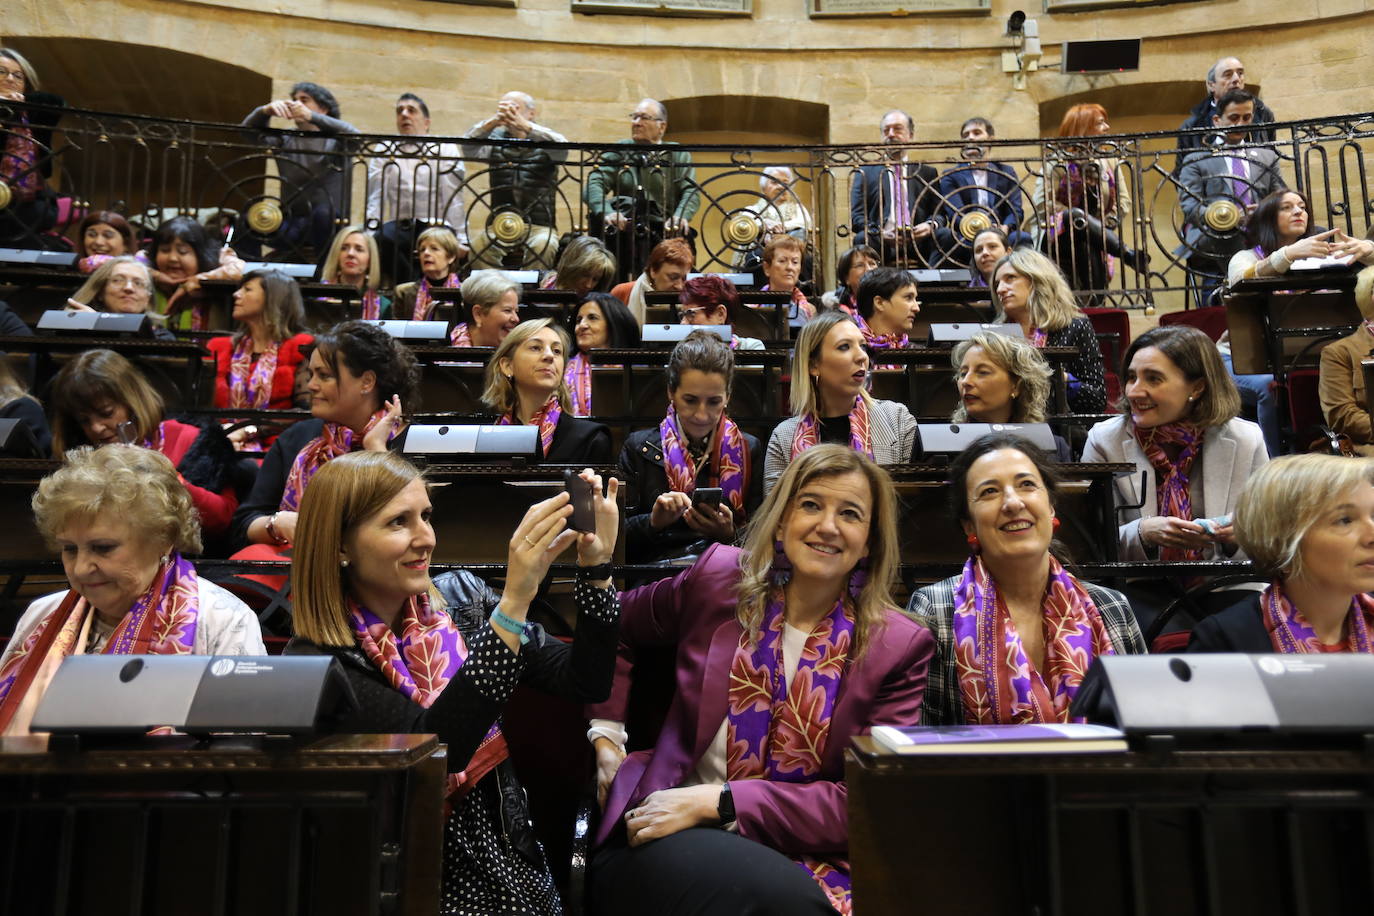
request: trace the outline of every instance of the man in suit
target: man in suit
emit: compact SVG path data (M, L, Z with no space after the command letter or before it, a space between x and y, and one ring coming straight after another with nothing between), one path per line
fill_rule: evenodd
M1212 123L1223 135L1224 143L1214 149L1192 153L1185 161L1179 175L1179 198L1185 221L1184 236L1189 268L1198 276L1203 306L1224 277L1229 259L1245 246L1243 227L1244 219L1265 196L1286 186L1281 173L1278 154L1272 147L1247 144L1255 111L1255 97L1241 88L1222 96ZM1229 201L1242 210L1243 218L1234 229L1225 230L1210 228L1205 220L1208 208L1221 201Z
M1229 91L1246 88L1244 64L1236 57L1224 57L1215 62L1207 73L1205 81L1207 95L1190 111L1190 115L1180 126L1180 130L1185 131L1211 126L1221 98ZM1217 135L1197 134L1181 134L1178 139L1179 153L1174 170L1176 176L1190 153L1198 149L1213 145L1209 140L1215 141ZM1261 100L1255 97L1254 124L1272 124L1276 119L1274 113ZM1271 143L1276 139L1273 128L1257 128L1251 134L1253 142Z
M1030 235L1020 230L1023 214L1019 183L1012 168L1004 163L988 160L990 150L985 142L995 136L995 128L987 118L975 117L965 122L961 129L963 165L953 167L941 175L937 186L943 224L936 231L936 240L942 259L951 266L969 266L972 260L972 238L960 230L960 220L977 211L986 214L992 228L998 228L1007 235L1011 247L1032 242Z
M854 245L867 245L879 252L883 264L918 267L931 266L939 257L935 244L935 231L942 226L937 188L938 175L934 167L908 160L908 152L898 147L914 141L914 121L906 112L894 109L886 113L880 123L884 144L892 146L885 164L862 165L851 186L851 224Z
M690 152L669 149L664 139L668 126L666 107L656 99L644 98L630 115L631 138L600 154L600 164L588 176L583 189L591 235L600 237L617 256L619 280L632 279L641 273L653 247L666 237L685 237L691 245L696 233L688 225L701 203Z

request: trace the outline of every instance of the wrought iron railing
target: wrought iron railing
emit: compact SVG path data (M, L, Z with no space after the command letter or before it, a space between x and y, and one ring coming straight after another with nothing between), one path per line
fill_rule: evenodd
M40 145L34 167L46 180L37 206L9 187L0 187L0 244L56 243L55 236L72 236L84 212L101 209L121 211L148 232L170 214L191 214L234 234L234 244L279 260L314 262L335 227L361 223L374 232L397 217L459 221L473 249L472 264L552 268L556 249L532 242L544 227L553 238L592 233L618 239L624 275L633 274L675 216L687 217L700 271L737 270L756 254L772 223L786 223L809 244L817 289L834 287L837 255L861 239L881 247L886 260L916 266L964 266L970 262L968 239L982 225L1013 222L1056 256L1080 294L1113 304L1141 308L1225 271L1225 254L1244 247L1245 194L1240 189L1195 201L1179 178L1177 133L1153 133L1080 139L996 140L987 143L987 159L1003 164L1012 178L987 184L987 196L976 193L961 143L921 142L902 148L911 164L920 161L946 177L940 188L907 201L920 217L929 212L940 226L929 240L902 240L926 229L884 231L885 203L865 217L855 202L892 193L885 168L896 148L878 145L789 147L558 144L539 146L524 141L349 135L323 154L301 150L321 135L66 109L50 144ZM1283 182L1309 193L1316 222L1362 237L1372 229L1367 157L1374 139L1374 114L1357 114L1272 125ZM760 190L770 167L787 167L792 176L772 202ZM25 105L0 110L0 130L9 141ZM395 177L416 169L426 180L424 193L409 192ZM1149 265L1127 266L1120 256L1132 249L1149 252ZM627 227L618 233L603 213L626 216ZM1191 233L1183 204L1193 212Z

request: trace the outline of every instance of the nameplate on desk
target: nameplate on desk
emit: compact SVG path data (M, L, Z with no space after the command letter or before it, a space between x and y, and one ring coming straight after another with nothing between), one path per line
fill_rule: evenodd
M246 262L244 272L246 274L251 271L258 270L274 270L285 274L297 280L310 279L314 277L317 268L312 264L277 262Z
M420 343L440 342L447 344L449 337L448 323L443 321L426 321L373 319L368 321L386 331L393 337L399 340Z
M130 314L73 310L48 310L43 313L35 327L38 331L50 334L67 334L78 335L152 337L153 331L150 317L146 314Z
M731 325L650 324L643 325L641 340L645 344L675 344L686 338L690 333L700 330L715 334L728 344L732 339L733 333Z
M502 275L512 281L526 287L534 287L538 286L540 279L540 272L537 270L501 270Z
M982 437L994 433L1005 433L1022 437L1037 447L1053 454L1056 450L1053 432L1047 423L917 423L917 429L922 451L926 453L957 454Z
M74 265L77 257L75 253L43 250L12 248L0 248L0 261L15 264L31 264L36 266L68 268Z
M728 281L738 288L745 287L753 287L755 283L754 275L749 273L724 273L710 274L699 272L693 272L688 274L688 279L694 279L707 276L715 276Z
M929 342L935 344L963 341L979 333L993 333L1024 339L1024 332L1019 324L1007 322L996 323L962 322L960 323L934 323L929 326Z
M539 428L533 425L504 425L448 424L444 425L412 425L406 431L402 451L408 455L472 455L516 457L520 456L537 457L539 453Z
M972 281L972 273L967 269L961 268L957 269L918 269L909 271L919 284L940 285L960 285L965 286Z

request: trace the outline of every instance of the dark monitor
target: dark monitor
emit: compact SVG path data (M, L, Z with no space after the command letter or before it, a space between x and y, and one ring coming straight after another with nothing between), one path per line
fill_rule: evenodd
M37 267L68 268L74 265L77 257L75 253L34 249L0 247L0 262L16 264L28 264Z
M1062 43L1061 71L1067 73L1117 72L1138 70L1140 62L1141 39L1109 39L1102 40L1066 41Z
M49 310L44 312L35 327L41 333L55 335L83 335L109 337L132 337L149 338L154 337L150 315L74 310Z
M972 279L972 274L968 269L960 268L956 269L918 269L909 271L915 278L918 284L941 285L967 285Z

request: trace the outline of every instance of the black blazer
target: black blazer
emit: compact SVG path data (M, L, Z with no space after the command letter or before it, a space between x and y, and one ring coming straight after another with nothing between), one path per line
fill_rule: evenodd
M323 420L313 418L297 422L282 432L265 455L248 497L242 501L233 516L230 529L231 550L236 551L248 546L247 529L257 518L275 513L279 508L291 467L298 453L308 442L321 434L323 427Z
M851 222L854 244L868 244L876 250L882 250L881 230L885 221L892 213L892 197L887 179L887 165L863 165L851 188ZM930 220L944 226L940 212L940 197L937 189L938 173L934 167L923 163L907 162L906 166L907 178L907 199L912 205L911 221L914 225Z
M1199 653L1212 652L1271 653L1275 650L1264 624L1259 602L1260 592L1251 592L1245 597L1221 611L1200 621L1193 630L1186 651Z
M652 507L659 496L671 490L666 477L660 431L656 427L631 433L620 454L619 465L634 503L627 502L625 528L627 563L648 563L685 553L685 548L703 538L681 519L661 531L655 531L650 524ZM763 446L755 436L743 433L749 451L750 475L745 494L745 508L751 517L763 500ZM698 485L707 486L707 466L699 468Z
M609 429L604 425L590 420L574 417L565 411L560 417L548 452L542 460L550 463L583 464L594 467L605 467L610 465L613 459L613 447Z

